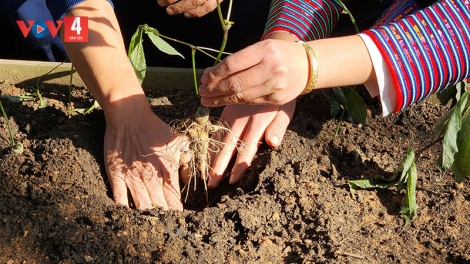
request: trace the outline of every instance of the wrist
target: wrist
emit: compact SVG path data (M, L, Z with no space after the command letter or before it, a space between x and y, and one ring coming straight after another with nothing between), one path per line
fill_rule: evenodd
M118 99L117 95L112 95L114 96L114 100L109 101L106 103L106 107L102 107L104 112L107 125L111 125L127 123L132 122L136 120L141 119L148 114L153 114L149 104L146 97L143 93L141 94L135 94L124 97Z

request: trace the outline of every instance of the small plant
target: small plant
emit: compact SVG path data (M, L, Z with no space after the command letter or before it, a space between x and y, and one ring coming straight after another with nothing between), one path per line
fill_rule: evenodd
M199 105L194 116L183 120L171 122L172 129L174 134L183 136L179 148L183 151L188 151L192 157L189 164L181 164L183 170L189 169L187 190L189 190L191 179L194 178L194 187L196 187L196 176L199 176L203 181L205 185L207 200L207 187L206 183L210 168L210 159L211 153L219 151L223 143L212 138L221 138L222 133L231 133L229 128L219 122L211 120L209 108ZM195 55L196 51L199 51L215 60L215 65L219 62L224 52L228 37L228 32L233 23L229 20L232 1L230 1L228 14L226 19L223 18L219 2L217 2L217 9L223 30L223 39L220 50L215 50L210 48L200 47L162 35L159 31L145 24L138 27L131 40L128 52L128 56L133 66L140 83L142 83L145 77L146 65L144 51L142 43L144 34L148 35L153 44L161 51L170 55L176 55L184 58L180 53L169 44L164 39L172 41L191 47L192 63L195 91L198 96L198 87L196 71ZM208 52L217 52L217 57L213 56ZM238 143L243 145L243 142Z
M14 137L13 134L9 121L8 117L3 107L3 105L0 98L0 108L6 121L7 126L9 131L10 137L11 142L12 152L16 154L21 154L23 151L23 145L20 143L15 143Z
M406 184L405 195L400 212L405 219L405 224L408 224L416 215L416 192L417 172L415 162L415 157L419 157L422 152L437 143L442 141L442 153L437 162L441 172L441 177L451 169L453 173L455 182L460 183L470 176L470 105L469 92L465 90L465 81L457 85L458 89L451 87L447 88L458 92L449 97L449 93L442 97L458 99L453 102L454 106L441 117L436 124L434 130L434 137L431 143L419 151L416 155L410 146L404 161L398 170L396 170L390 179L377 175L358 180L349 181L350 190L353 195L356 189L386 188L397 184L397 192L400 192ZM443 104L448 102L444 99Z
M330 111L330 116L333 117L337 116L341 110L340 122L338 122L334 137L338 136L338 132L345 113L346 112L357 122L361 123L365 128L366 114L366 105L361 97L353 87L348 86L346 87L338 87L331 89L327 92L323 90L323 93L329 100L331 106Z
M339 130L341 124L345 113L348 112L352 119L360 123L365 127L366 113L366 105L364 101L360 95L356 92L355 86L348 86L344 87L338 87L331 89L328 91L323 91L323 93L328 99L331 105L330 112L330 117L336 117L341 110L341 115L335 132L334 137L337 137ZM335 0L336 3L341 6L343 10L342 13L348 15L357 33L361 33L353 15L342 1Z

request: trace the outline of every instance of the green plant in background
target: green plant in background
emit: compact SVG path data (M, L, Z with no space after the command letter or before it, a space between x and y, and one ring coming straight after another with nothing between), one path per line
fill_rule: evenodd
M23 145L20 143L15 143L15 142L13 134L9 121L8 117L3 107L3 105L0 98L0 108L4 117L6 121L7 126L9 131L10 137L11 142L12 152L16 154L21 154L23 150Z
M365 123L366 117L366 105L364 101L357 91L355 86L348 86L344 87L338 87L331 89L327 91L323 91L323 93L329 100L331 106L330 111L330 117L336 117L342 109L341 115L335 132L334 137L337 137L339 130L341 124L345 113L347 112L351 118L355 121L360 123L364 126L367 124ZM357 33L361 33L354 17L345 4L338 0L334 1L341 6L343 10L342 14L347 14L349 17Z
M415 153L413 148L409 147L407 153L403 162L399 169L394 172L391 178L386 178L379 175L375 175L357 180L352 180L348 182L351 194L354 195L356 189L387 188L394 186L398 187L396 190L399 194L401 190L405 189L405 199L403 200L400 212L404 217L407 225L416 215L416 196L415 194L417 178L417 171L415 161Z
M453 173L455 182L460 183L470 175L470 107L469 92L465 90L465 81L457 85L458 89L451 87L447 88L459 92L450 96L446 90L446 95L440 98L459 98L451 104L454 106L444 114L437 122L434 129L434 137L431 143L422 149L415 155L414 150L410 147L403 163L394 173L392 177L388 179L379 175L375 175L358 180L349 181L349 187L353 196L356 189L387 188L396 184L398 193L405 188L402 187L406 185L405 193L400 212L405 219L405 224L408 224L416 215L416 192L417 172L415 162L415 157L419 157L422 152L437 143L442 141L442 154L436 162L441 171L441 177L451 169ZM445 99L443 102L448 103Z
M349 86L345 87L338 87L331 89L327 92L323 91L324 95L328 98L331 106L330 111L331 118L337 116L342 109L340 120L337 125L334 137L338 136L339 129L345 113L346 112L357 122L361 123L365 128L366 114L366 105L361 97L353 87Z

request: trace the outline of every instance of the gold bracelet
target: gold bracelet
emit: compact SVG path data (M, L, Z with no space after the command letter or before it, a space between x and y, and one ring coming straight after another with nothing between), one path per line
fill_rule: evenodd
M309 66L308 80L307 84L305 88L301 93L300 95L303 95L311 92L314 88L318 80L318 64L315 52L313 50L307 43L303 42L299 42L304 48L307 54L307 55Z

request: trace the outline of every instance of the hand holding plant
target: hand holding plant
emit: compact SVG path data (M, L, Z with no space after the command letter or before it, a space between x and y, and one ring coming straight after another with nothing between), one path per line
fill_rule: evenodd
M196 18L201 17L213 11L217 6L217 0L157 0L158 4L163 7L167 7L167 14L172 15L184 14L185 17L190 18Z

